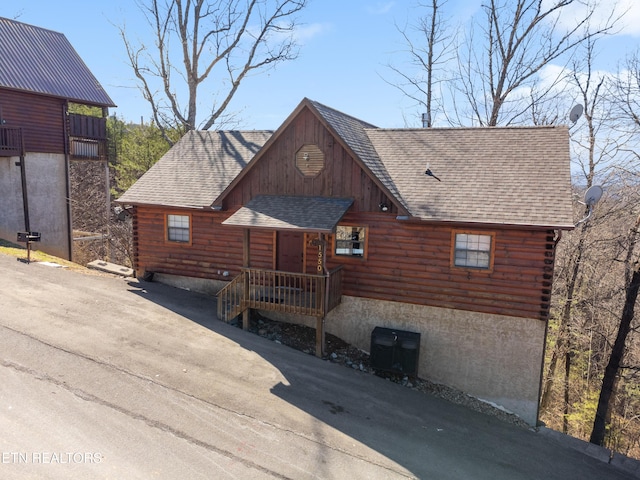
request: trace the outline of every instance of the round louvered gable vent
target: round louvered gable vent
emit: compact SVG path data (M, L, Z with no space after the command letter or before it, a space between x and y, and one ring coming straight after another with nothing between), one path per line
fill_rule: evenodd
M298 170L306 177L313 177L319 174L324 169L324 154L317 145L305 145L300 148L296 154L295 162Z

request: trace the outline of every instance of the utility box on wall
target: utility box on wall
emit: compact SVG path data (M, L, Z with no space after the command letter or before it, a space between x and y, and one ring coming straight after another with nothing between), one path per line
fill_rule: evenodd
M392 329L381 327L375 327L371 335L370 363L373 369L382 371L405 374L411 376L416 377L418 373L418 363L420 344L420 333Z

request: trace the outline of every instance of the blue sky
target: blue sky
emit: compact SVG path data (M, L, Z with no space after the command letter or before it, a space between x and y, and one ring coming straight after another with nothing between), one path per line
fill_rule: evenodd
M276 129L305 96L382 127L405 127L409 121L416 125L417 113L399 91L384 81L395 79L386 65L402 59L400 53L404 46L395 24L404 25L416 12L410 8L414 0L310 0L310 5L301 15L302 26L299 35L301 43L300 56L296 61L280 65L277 69L246 79L230 106L231 110L240 112L241 128ZM126 22L127 29L144 39L146 26L134 0L25 0L4 4L0 15L64 33L74 47L117 105L111 112L128 121L150 120L150 110L137 88L131 69L127 64L126 53L116 26ZM599 68L613 71L626 52L638 47L640 40L640 0L620 0L628 10L619 34L602 42ZM449 0L446 6L452 24L463 23L480 8L481 0ZM575 17L576 12L567 12L567 21Z

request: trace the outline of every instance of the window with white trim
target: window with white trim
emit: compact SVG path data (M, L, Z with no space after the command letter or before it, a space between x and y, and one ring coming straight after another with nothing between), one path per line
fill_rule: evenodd
M366 239L366 227L356 226L339 226L336 227L335 242L335 255L354 257L365 257Z
M183 215L167 214L167 240L173 242L186 243L190 243L190 217L187 215Z
M483 269L487 270L492 268L492 250L493 236L487 234L465 233L455 233L454 255L453 262L454 266L477 269Z

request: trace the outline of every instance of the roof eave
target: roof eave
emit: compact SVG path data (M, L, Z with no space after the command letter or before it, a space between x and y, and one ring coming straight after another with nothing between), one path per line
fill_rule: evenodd
M524 228L540 230L573 230L576 226L571 223L533 223L515 222L487 221L481 221L465 219L448 219L426 218L409 215L403 218L396 217L397 220L418 223L431 223L455 225L463 227L490 228L504 228L513 229Z
M215 211L215 209L208 205L193 205L177 204L158 202L153 202L131 201L126 199L121 198L119 199L115 199L114 202L123 205L152 207L174 209L204 210L208 210Z
M94 100L90 100L78 98L72 98L64 96L57 95L49 93L26 89L11 87L0 85L0 89L10 91L23 93L35 95L50 98L54 98L66 101L83 105L93 106L97 107L116 108L117 106L110 98L105 92L105 94L109 99L109 103L98 102Z

